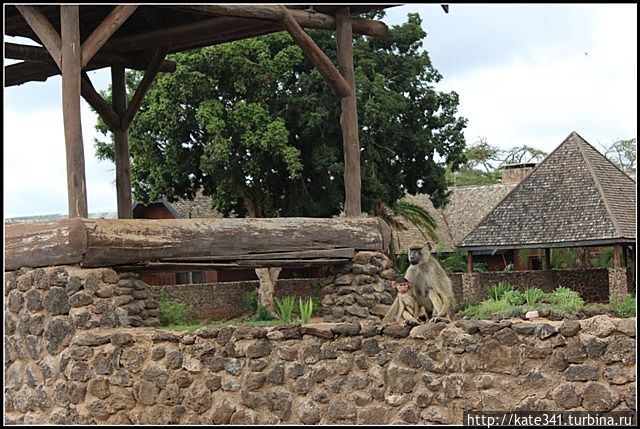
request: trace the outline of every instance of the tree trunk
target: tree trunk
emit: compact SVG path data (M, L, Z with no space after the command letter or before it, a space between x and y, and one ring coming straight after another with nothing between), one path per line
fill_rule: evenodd
M274 319L277 315L274 305L274 297L275 285L280 272L281 268L276 267L272 268L256 268L255 271L260 281L258 293L259 299L258 313L261 306L265 307Z

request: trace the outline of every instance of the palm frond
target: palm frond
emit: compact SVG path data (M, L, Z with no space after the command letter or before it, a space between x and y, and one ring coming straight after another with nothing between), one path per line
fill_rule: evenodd
M405 200L397 200L392 209L395 214L404 218L415 226L427 240L423 227L429 237L434 241L438 240L436 233L437 223L431 214L427 210L420 206Z

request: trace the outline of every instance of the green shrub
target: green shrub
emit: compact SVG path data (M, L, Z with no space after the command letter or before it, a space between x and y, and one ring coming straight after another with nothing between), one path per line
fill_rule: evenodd
M159 306L158 308L160 324L164 326L173 325L187 325L193 323L193 310L192 306L177 300L168 299L163 290L158 296Z
M487 300L475 305L471 305L462 311L461 314L464 315L469 316L475 319L486 319L494 316L501 317L507 317L511 316L514 307L503 300ZM518 315L520 312L518 308Z
M295 302L293 297L288 296L282 299L275 297L276 311L278 317L282 322L286 323L290 323L292 320L292 316Z
M256 320L261 321L269 321L274 320L274 318L266 307L260 304L257 304L257 307Z
M313 298L308 298L304 304L301 298L299 298L299 307L300 315L304 324L308 324L310 320L313 312L314 303L312 299Z
M636 311L636 299L634 295L627 295L624 299L615 298L610 301L610 305L611 309L618 317L625 318L631 317L635 315Z
M256 291L249 291L245 296L245 308L247 313L252 314L256 314L256 313L258 309L258 295Z
M518 306L522 305L526 303L526 299L525 295L521 292L516 290L506 290L502 295L501 299L505 301L514 306Z
M489 297L493 300L496 301L500 300L505 292L513 290L513 286L509 283L504 281L498 283L489 287L488 292Z
M541 289L537 288L527 288L524 292L525 297L527 305L531 307L534 307L536 303L538 303L545 295L545 294Z
M565 313L582 311L584 307L584 301L581 297L578 292L562 286L558 286L555 290L550 293L546 294L545 298L551 303L554 312Z

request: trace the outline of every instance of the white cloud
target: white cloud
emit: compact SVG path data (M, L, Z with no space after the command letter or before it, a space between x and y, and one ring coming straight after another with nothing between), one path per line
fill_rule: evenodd
M62 114L62 109L53 107L42 109L35 108L28 113L6 109L4 115L4 216L8 217L55 213L67 213L66 154ZM105 161L98 161L94 155L93 141L96 134L94 127L97 117L83 101L81 111L89 212L115 210L116 204L113 164Z

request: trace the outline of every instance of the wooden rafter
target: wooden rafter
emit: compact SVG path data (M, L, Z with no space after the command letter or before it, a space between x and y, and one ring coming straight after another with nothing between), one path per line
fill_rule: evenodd
M120 127L120 119L114 110L95 89L92 84L89 77L86 72L82 72L81 93L83 97L97 112L112 132Z
M275 5L174 5L173 8L206 14L260 19L265 20L279 21L283 18L283 13L280 7ZM293 9L287 9L292 17L301 27L306 28L334 30L336 26L336 22L334 17L330 15L316 12L312 13L303 10ZM353 18L351 19L353 31L356 33L378 38L382 38L386 36L388 32L388 27L383 22Z
M282 5L282 22L285 27L295 42L303 51L318 70L328 84L339 97L347 97L352 93L350 85L343 77L333 63L327 56L308 35L293 18L288 10Z
M150 64L133 96L129 105L121 118L121 125L124 130L128 129L132 121L146 94L157 74L168 50L168 46L164 46L156 49L154 56Z
M47 49L57 65L61 69L61 37L45 16L36 8L32 6L16 5L16 7L29 25L39 38Z
M109 15L99 24L82 44L82 67L86 66L93 57L115 32L138 7L139 6L130 6L120 5L115 7Z

